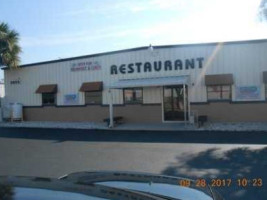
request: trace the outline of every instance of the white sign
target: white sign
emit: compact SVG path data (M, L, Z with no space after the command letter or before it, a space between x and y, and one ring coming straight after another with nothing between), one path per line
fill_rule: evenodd
M261 89L259 86L239 86L241 87L236 87L236 99L241 100L256 100L260 99Z
M89 62L85 62L73 63L71 66L71 72L84 71L92 71L101 70L101 66L99 62L97 61L87 61Z
M77 105L79 103L78 98L78 94L68 94L64 95L64 104L67 105Z

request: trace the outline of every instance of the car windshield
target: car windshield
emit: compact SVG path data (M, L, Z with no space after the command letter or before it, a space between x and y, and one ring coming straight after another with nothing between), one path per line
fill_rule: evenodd
M96 198L126 200L176 199L181 200L221 200L225 199L238 200L267 200L267 167L266 163L267 143L267 0L74 0L0 0L0 200L4 200L5 186L13 188L12 199L34 199L41 195L43 199L77 198Z

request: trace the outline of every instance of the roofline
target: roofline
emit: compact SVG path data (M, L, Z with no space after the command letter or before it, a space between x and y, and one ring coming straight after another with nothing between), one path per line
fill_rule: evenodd
M126 49L113 51L106 52L93 54L80 56L72 57L61 59L52 60L40 62L25 64L18 66L22 68L24 67L28 67L46 64L56 63L61 62L73 60L88 58L101 56L106 55L110 55L120 53L135 51L148 49L148 46L142 46L144 47L139 47ZM230 41L219 42L199 43L185 44L167 45L163 45L153 46L154 49L170 48L183 47L202 46L209 46L216 45L221 43L228 44L237 44L254 43L267 42L267 39L252 39L254 40L250 40ZM4 70L8 69L7 67L3 67L2 70Z

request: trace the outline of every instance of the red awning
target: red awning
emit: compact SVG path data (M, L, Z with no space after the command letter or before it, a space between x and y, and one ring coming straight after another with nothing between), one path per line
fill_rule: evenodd
M91 92L102 91L103 87L103 82L85 82L85 84L84 82L80 88L80 91L83 92Z
M51 84L47 85L40 85L36 91L36 93L57 93L57 84Z
M209 86L210 85L232 85L234 83L233 76L232 74L217 74L213 75L206 75L205 78L205 85Z

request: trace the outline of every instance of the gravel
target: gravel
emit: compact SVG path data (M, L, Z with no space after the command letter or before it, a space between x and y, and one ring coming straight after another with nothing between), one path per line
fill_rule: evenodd
M226 123L220 122L222 123L210 123L205 125L205 127L199 128L199 130L224 131L267 131L267 122L244 122L232 123L228 122Z
M40 121L27 121L23 122L2 122L0 123L0 127L13 127L34 128L52 128L71 129L107 129L106 125L104 123L86 122L58 122Z
M202 127L198 128L197 126L181 123L149 123L145 124L131 123L126 123L115 126L112 130L139 130L168 131L183 130L206 131L267 131L267 122L241 122L237 123L223 122L217 122L215 123L207 123ZM0 122L0 127L12 127L17 128L15 127L32 128L50 128L71 129L92 129L109 130L106 123L88 122L60 122L38 121L26 121L24 122Z

